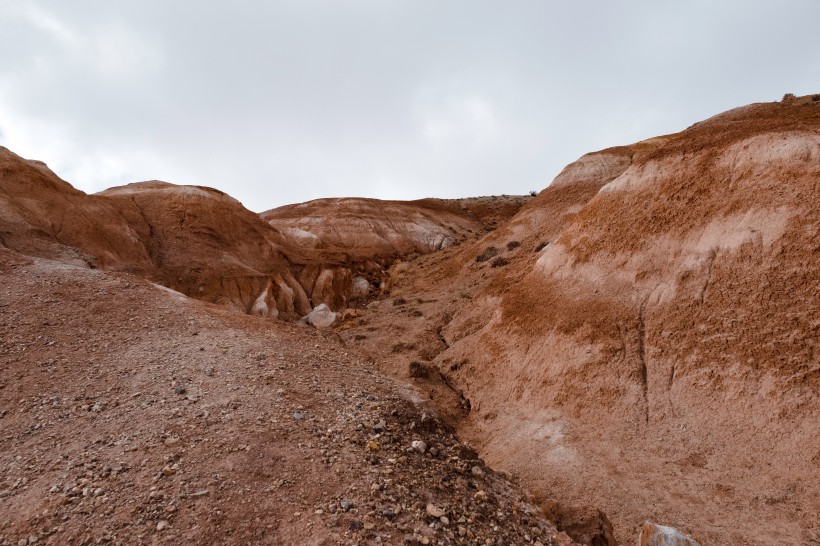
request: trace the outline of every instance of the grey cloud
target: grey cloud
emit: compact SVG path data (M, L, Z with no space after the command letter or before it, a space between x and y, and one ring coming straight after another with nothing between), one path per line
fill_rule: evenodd
M778 99L784 93L819 92L820 4L809 0L770 2L604 2L332 0L203 2L143 0L58 2L31 0L0 11L0 142L21 154L46 160L59 174L87 192L148 177L215 186L234 195L254 210L323 196L366 195L387 198L515 193L543 188L564 165L584 152L675 131L720 111L749 102Z

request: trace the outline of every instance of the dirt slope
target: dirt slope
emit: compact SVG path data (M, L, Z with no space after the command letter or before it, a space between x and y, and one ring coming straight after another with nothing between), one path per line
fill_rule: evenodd
M820 209L820 101L806 97L779 103L752 105L719 115L678 134L589 155L567 168L550 186L506 224L477 243L422 258L393 271L392 302L377 303L375 312L348 326L344 337L387 359L385 369L407 377L410 361L430 361L469 402L470 416L460 425L491 463L511 471L543 497L601 507L613 520L620 541L631 542L643 519L659 520L693 533L707 544L811 544L820 539L820 347ZM385 348L381 331L402 342Z
M86 269L0 250L0 392L0 544L203 544L465 544L488 540L500 544L570 544L510 482L486 467L412 391L376 373L367 358L340 345L333 335L233 312L186 297L133 276ZM426 445L413 449L413 440Z

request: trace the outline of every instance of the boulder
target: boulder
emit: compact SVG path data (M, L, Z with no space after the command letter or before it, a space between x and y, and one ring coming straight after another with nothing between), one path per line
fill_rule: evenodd
M319 329L329 328L334 324L338 316L338 314L332 311L327 305L323 303L314 308L305 318L307 323Z
M674 528L655 524L650 522L645 522L641 531L638 542L638 546L700 546L696 540Z
M351 295L354 298L360 298L368 296L370 292L370 285L369 281L365 277L357 276L353 278L352 284Z

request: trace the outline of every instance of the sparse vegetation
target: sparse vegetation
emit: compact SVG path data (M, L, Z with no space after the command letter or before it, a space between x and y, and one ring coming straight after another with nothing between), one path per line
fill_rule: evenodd
M521 243L517 241L511 241L507 243L506 247L508 251L511 251L519 247Z
M503 257L498 257L492 262L491 267L495 268L505 266L509 264L509 260Z
M485 262L496 256L498 253L498 249L493 246L488 246L480 255L476 256L475 261L480 263Z
M449 369L450 372L455 372L459 370L463 365L469 362L468 358L464 358L462 359L451 363L448 369Z
M429 375L429 370L427 366L417 361L411 361L408 367L408 372L410 377L417 378L427 378Z
M414 344L397 343L392 346L391 352L396 353L400 353L406 351L412 350L416 348L416 345Z
M537 195L538 192L535 190L530 190L529 195L532 197L538 196Z

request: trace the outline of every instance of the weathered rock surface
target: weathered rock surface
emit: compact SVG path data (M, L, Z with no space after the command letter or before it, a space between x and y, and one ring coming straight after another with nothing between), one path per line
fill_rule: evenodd
M87 195L60 179L42 162L26 160L0 146L0 245L28 255L51 258L77 265L143 272L152 268L151 259L140 237L121 214L106 199Z
M426 254L468 240L512 216L530 198L502 196L453 200L427 199L405 202L358 198L323 199L281 207L262 213L261 217L280 232L284 239L296 245L308 247L327 257L357 263L377 261L383 264L413 254Z
M338 318L338 314L330 310L330 309L324 302L312 310L305 318L306 322L314 327L322 329L331 327Z
M254 214L228 195L211 188L182 186L159 182L142 182L107 190L93 197L106 199L137 233L151 257L153 270L149 275L164 285L200 299L232 307L243 312L275 316L281 313L293 317L296 313L297 296L285 279L292 276L284 248L275 241L275 233Z
M638 542L638 546L700 546L700 544L691 537L682 533L675 528L654 524L649 522L645 522L641 530Z

